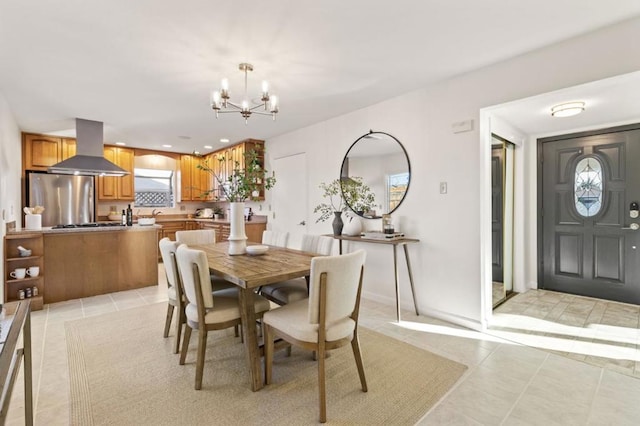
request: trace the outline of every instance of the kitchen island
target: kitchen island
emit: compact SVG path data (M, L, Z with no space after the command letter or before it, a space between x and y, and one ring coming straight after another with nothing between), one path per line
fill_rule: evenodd
M135 225L131 227L86 227L58 229L46 228L36 231L14 231L6 235L9 251L15 244L41 244L43 252L39 253L40 270L39 296L45 304L150 286L158 284L158 233L162 226L147 226ZM21 280L12 280L9 288L5 287L5 301L17 300L16 289L22 286ZM41 238L41 242L37 243L37 238Z

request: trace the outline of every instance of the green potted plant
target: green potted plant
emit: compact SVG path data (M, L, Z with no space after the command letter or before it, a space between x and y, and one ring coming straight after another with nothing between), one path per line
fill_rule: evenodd
M322 203L315 207L314 213L321 213L315 223L326 221L333 216L334 219L332 223L334 235L341 235L344 225L342 218L342 213L352 210L361 211L365 212L371 210L375 204L375 198L370 188L363 183L361 177L354 177L347 179L336 179L328 184L323 182L318 186L323 192L323 198L328 199L328 202ZM358 220L354 215L350 215L349 221Z
M224 212L222 208L221 207L216 205L213 208L214 219L219 220L224 218Z

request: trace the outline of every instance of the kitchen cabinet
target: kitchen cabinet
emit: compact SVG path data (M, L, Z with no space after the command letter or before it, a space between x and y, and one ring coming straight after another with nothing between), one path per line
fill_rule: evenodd
M187 221L171 221L167 222L158 222L162 227L160 234L160 239L166 237L173 241L177 240L176 239L175 234L178 230L179 231L187 230Z
M31 310L41 310L43 307L43 299L45 291L44 268L44 252L43 237L42 233L19 233L19 234L7 234L4 239L4 269L5 273L4 290L4 302L11 302L19 300L18 294L21 289L26 293L27 288L33 293L33 289L37 288L38 296L31 296ZM10 273L18 268L25 268L27 269L33 266L39 267L39 274L35 278L28 275L21 279L11 277ZM19 256L18 245L30 250L32 255L24 257Z
M264 141L255 139L247 139L223 150L217 151L211 154L217 169L214 167L213 169L220 178L224 181L231 175L235 169L244 170L245 166L245 154L253 150L257 153L257 159L260 166L264 168ZM265 192L263 186L259 184L258 195L254 200L264 200ZM225 200L224 194L216 181L215 188L220 200Z
M180 201L211 201L215 199L213 192L213 183L214 179L210 172L199 169L197 165L205 164L210 167L214 164L212 154L204 156L186 155L180 155L180 188L181 192Z
M227 222L217 222L213 221L211 222L198 222L201 229L214 229L216 232L216 241L226 241L230 234L230 224ZM247 236L247 241L261 244L263 231L266 230L266 222L245 222L245 233Z
M44 234L44 265L47 272L46 281L48 290L44 295L44 302L48 304L68 300L94 296L108 293L135 289L158 284L158 257L157 228L152 226L135 226L124 229L97 231L61 231Z
M134 186L134 149L109 146L105 146L104 151L104 157L115 164L129 172L129 175L118 177L98 177L98 201L109 200L115 200L134 201L135 197Z
M23 136L23 166L24 170L46 171L48 167L73 156L76 154L76 143L75 139L24 133Z

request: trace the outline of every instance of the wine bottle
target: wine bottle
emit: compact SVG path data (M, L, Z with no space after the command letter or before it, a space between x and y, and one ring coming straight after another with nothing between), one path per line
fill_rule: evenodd
M122 226L126 226L127 224L127 217L125 209L122 210L121 224Z
M126 225L128 226L132 226L133 224L133 216L132 212L131 205L129 204L126 211Z

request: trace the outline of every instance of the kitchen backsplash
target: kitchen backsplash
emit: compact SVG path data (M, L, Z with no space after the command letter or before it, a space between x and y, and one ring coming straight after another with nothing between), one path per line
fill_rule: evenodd
M185 202L179 203L173 208L168 208L164 207L160 208L142 207L135 207L131 202L134 215L151 215L154 209L157 213L159 211L166 215L182 215L195 214L196 210L200 208L211 207L218 205L225 211L229 208L227 202L208 202L204 203L198 202ZM99 202L96 213L98 217L106 216L113 210L119 213L126 209L129 203L125 202ZM251 207L254 214L267 215L268 204L264 202L251 202L249 201L245 203L246 207Z

